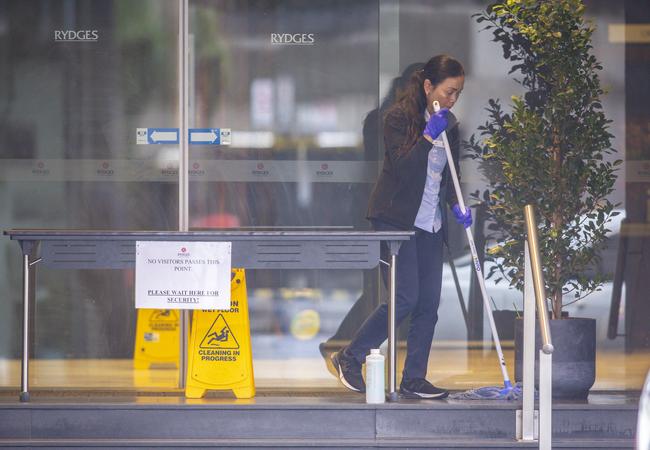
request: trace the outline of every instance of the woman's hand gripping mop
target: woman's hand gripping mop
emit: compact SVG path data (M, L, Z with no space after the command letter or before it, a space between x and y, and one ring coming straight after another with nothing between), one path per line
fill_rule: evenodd
M498 355L500 366L504 381L504 387L484 387L453 395L452 398L457 399L475 399L477 400L490 399L514 400L521 397L521 386L513 386L509 378L506 365L488 297L485 285L485 281L483 273L476 249L471 229L470 227L465 227L466 234L469 242L472 258L484 304L489 321L493 338ZM467 209L464 202L453 158L451 152L446 132L442 131L441 136L445 149L448 163L458 201L458 205L462 214L466 214ZM433 106L435 112L440 111L440 106L438 102L434 100Z

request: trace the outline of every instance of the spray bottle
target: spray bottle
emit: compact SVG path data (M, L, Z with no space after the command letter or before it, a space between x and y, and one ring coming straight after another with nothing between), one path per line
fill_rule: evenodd
M373 404L385 403L385 383L384 370L385 360L379 349L371 349L369 354L366 358L366 403Z

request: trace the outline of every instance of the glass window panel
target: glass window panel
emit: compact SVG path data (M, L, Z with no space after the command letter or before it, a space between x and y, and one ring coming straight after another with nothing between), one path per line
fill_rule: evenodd
M462 61L466 70L465 90L455 108L465 140L488 118L484 109L489 98L500 98L505 103L522 89L511 79L500 48L471 16L489 4L482 0L363 0L347 1L243 0L190 1L190 128L231 128L230 146L190 145L190 229L367 229L366 204L382 162L379 106L387 106L398 79L411 64L446 51ZM5 228L178 229L178 145L138 145L136 128L169 128L177 126L177 39L178 13L176 0L116 0L96 2L9 0L0 2L0 213ZM625 162L610 198L623 212L612 224L608 245L594 270L609 277L602 290L568 308L570 314L597 319L598 373L595 389L639 389L649 365L650 328L646 301L650 212L648 78L650 47L642 32L650 21L650 7L645 2L585 0L587 17L594 22L593 52L602 63L601 82L608 91L603 100L617 154ZM247 274L257 382L262 387L286 384L286 376L303 386L337 386L337 381L326 372L318 347L333 351L347 341L380 299L377 271L251 271ZM134 308L132 271L63 271L40 269L36 293L33 386L133 386L131 366L136 315ZM474 370L493 367L484 380L499 381L496 359L482 360L490 338L484 314L473 335L465 329L450 268L445 265L442 299L431 360L451 363L431 370L432 380L443 379L445 387L463 388ZM0 304L0 386L18 386L22 307L20 252L15 242L0 241L0 284L8 295ZM466 303L475 287L463 231L451 225L450 244ZM489 279L488 290L498 309L521 309L521 294ZM464 193L486 187L473 160L461 163ZM613 305L619 336L607 338L615 276L624 281L620 306ZM176 380L169 370L159 386L174 386ZM101 371L113 364L120 376L111 378ZM302 371L286 373L288 358ZM512 355L511 340L505 339L507 359Z
M178 225L177 145L136 145L137 127L174 127L177 115L177 4L174 0L129 2L124 0L85 2L56 1L4 1L0 3L0 152L0 215L6 228L131 229L174 230ZM58 362L79 360L79 375L93 370L93 359L125 359L130 364L134 337L133 278L130 270L39 270L36 295L33 357L45 364L34 364L32 374L35 387L46 385L80 385L111 386L125 381L69 375L63 370L50 370ZM14 358L19 355L22 318L20 253L15 242L1 240L0 283L8 294L0 304L0 356ZM19 374L17 364L3 372L2 384L17 384Z
M377 173L379 154L376 141L377 131L364 128L364 119L378 105L378 2L373 0L296 2L291 0L241 1L190 2L193 63L191 67L191 127L232 129L232 146L190 146L190 226L194 229L234 228L259 230L318 229L352 230L369 228L365 216L368 197ZM364 293L364 279L375 279L374 271L255 271L247 272L256 383L277 383L282 359L301 358L303 368L287 376L308 382L335 385L337 381L327 374L318 351L318 343L332 336L348 310Z

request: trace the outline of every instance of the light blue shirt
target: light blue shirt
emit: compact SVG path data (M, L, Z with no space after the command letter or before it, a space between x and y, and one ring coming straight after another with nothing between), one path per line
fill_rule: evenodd
M439 196L443 171L447 162L447 156L441 136L433 142L433 145L428 154L427 173L422 199L418 212L416 216L414 225L418 228L428 232L438 232L442 226L442 217ZM425 109L425 120L429 120L430 114Z

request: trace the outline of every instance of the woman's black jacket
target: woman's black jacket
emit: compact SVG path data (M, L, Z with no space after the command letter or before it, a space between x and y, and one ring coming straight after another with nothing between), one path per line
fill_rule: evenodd
M399 149L405 140L408 123L406 116L399 111L389 113L384 120L383 127L385 154L382 170L370 198L367 216L370 219L377 219L405 230L412 230L421 202L427 173L428 157L432 144L423 137L419 138L416 143L408 152L400 153ZM458 122L451 112L447 116L449 125L446 130L456 169L459 170L459 143ZM439 196L451 207L458 202L449 169L448 163L443 172ZM446 225L447 210L441 203L443 229L446 237Z

